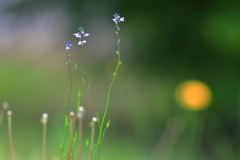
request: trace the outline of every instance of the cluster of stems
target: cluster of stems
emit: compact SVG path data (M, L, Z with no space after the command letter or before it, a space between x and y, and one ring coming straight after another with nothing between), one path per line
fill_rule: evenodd
M106 103L104 112L101 121L93 105L90 94L89 89L90 83L87 82L86 77L86 73L85 71L82 80L86 86L87 92L91 107L93 111L94 117L90 125L91 129L92 129L89 150L89 160L96 160L98 153L99 146L102 141L106 131L110 125L110 121L106 122L106 118L109 106L110 97L112 86L116 78L119 68L121 64L120 51L120 40L119 33L120 29L118 25L119 23L124 21L124 18L122 18L116 13L113 20L116 25L117 30L115 32L117 36L117 43L118 49L116 53L118 58L118 60L115 71L112 78L108 88ZM72 79L70 69L70 58L69 60L70 55L69 51L72 45L68 40L63 43L66 45L67 59L68 71L70 82L70 89L69 93L68 98L66 98L65 108L64 109L65 131L63 145L61 145L62 154L61 155L61 159L64 159L66 157L65 148L67 129L69 126L70 130L70 147L68 153L67 160L73 159L74 146L75 141L76 143L76 135L78 138L78 160L82 160L82 132L83 116L78 117L79 121L78 132L74 137L75 132L74 131L76 121L74 119L74 111L69 116L69 121L66 115L66 111L68 107L72 91ZM80 78L81 72L80 67L81 57L82 45L86 43L86 40L82 40L83 37L87 37L91 34L86 33L81 26L78 33L72 34L81 40L77 43L80 45L80 51L78 57L78 63L74 64L76 71L78 86L78 90L76 108L76 112L78 115L82 115L84 111L81 111L81 100L80 102L81 96ZM96 144L94 142L95 122L98 122L99 133Z
M80 85L81 77L80 79L81 72L80 68L81 56L82 45L86 43L86 40L82 40L83 37L87 37L91 34L86 33L82 27L80 27L79 32L74 34L79 40L78 45L80 45L80 50L78 58L78 63L74 64L76 71L78 86L78 90L76 108L77 117L74 111L70 112L69 116L66 115L70 100L72 92L72 79L70 67L70 54L69 49L70 51L72 45L69 41L65 41L64 43L66 47L67 57L67 61L66 63L68 67L68 73L70 81L70 88L69 92L68 97L65 98L64 117L64 126L65 130L64 135L64 140L62 145L60 145L61 152L61 160L65 159L69 160L73 160L74 150L75 143L78 136L78 160L82 160L82 140L84 109L81 105L81 91ZM92 102L89 90L90 82L88 83L86 79L86 72L84 72L83 81L86 86L87 92L91 107L93 111L94 116L90 124L91 129L90 144L87 141L89 148L89 156L88 160L96 160L99 154L98 151L99 147L108 128L110 124L110 121L105 122L109 106L110 97L112 86L116 78L119 68L121 64L120 53L120 40L119 33L120 29L118 25L119 23L124 21L124 18L122 18L116 13L113 20L116 25L117 31L114 32L117 34L117 43L118 49L116 53L118 61L116 67L116 68L108 88L106 103L105 108L102 119L99 118L98 114L95 109ZM6 113L7 113L8 117L8 130L10 150L11 156L11 160L15 160L13 143L12 136L12 111L7 111L9 106L7 102L4 102L0 111L0 126ZM47 160L46 151L47 127L48 118L48 114L44 113L42 116L41 122L43 126L42 139L42 160ZM70 140L68 154L65 151L65 147L67 136L67 132L69 128L70 134ZM99 128L99 134L96 143L94 142L96 121ZM76 121L76 117L78 120L78 132L75 131Z

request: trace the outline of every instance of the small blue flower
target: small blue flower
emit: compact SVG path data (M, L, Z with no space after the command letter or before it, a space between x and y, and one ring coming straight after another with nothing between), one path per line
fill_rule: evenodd
M77 45L82 45L88 42L85 40L82 41L82 37L87 37L91 34L85 32L83 27L79 27L81 28L78 28L79 32L72 35L77 36L75 37L80 39L80 40Z
M114 18L115 19L111 19L115 22L114 23L118 25L118 23L123 22L124 22L124 17L120 17L120 14L116 13L115 14L114 16L113 14Z
M65 49L66 51L70 50L72 45L70 41L65 41L64 44L66 48Z
M81 27L77 29L81 32L85 30L83 29L85 28Z

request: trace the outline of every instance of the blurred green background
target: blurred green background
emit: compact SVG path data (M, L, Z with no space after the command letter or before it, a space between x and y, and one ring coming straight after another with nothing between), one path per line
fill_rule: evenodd
M77 33L77 28L82 26L90 35L87 39L87 44L83 46L81 69L87 71L87 79L92 82L90 90L95 108L102 115L105 104L108 86L110 79L108 75L114 71L111 63L116 57L116 44L115 25L112 21L112 15L117 11L126 21L120 24L122 65L120 69L120 73L113 87L107 119L111 119L111 125L107 132L101 147L102 160L231 160L237 160L240 156L240 75L240 2L232 0L227 1L219 0L194 0L171 1L163 0L154 1L134 0L107 0L99 1L95 0L67 1L61 0L55 1L43 0L39 1L27 0L0 0L0 102L8 101L13 114L13 141L17 159L22 160L41 160L41 139L42 127L40 120L43 113L48 113L49 117L47 141L47 156L49 160L57 160L60 154L59 144L62 143L64 130L63 123L63 110L65 103L64 97L69 91L69 79L66 64L66 54L63 42L68 39L74 44L71 51L71 61L76 63L79 50L76 39L72 34ZM178 84L192 78L203 82L209 86L213 96L212 101L208 108L200 111L196 111L183 108L176 103L174 96ZM6 116L0 127L0 160L10 159L10 155L7 132L7 121ZM84 138L90 137L90 131L89 124L93 115L89 103L85 89L82 89L82 105L86 110L84 122ZM74 83L74 92L70 102L69 111L74 110L76 105L77 82L74 76L74 67L72 67ZM88 150L83 143L84 157L87 157Z

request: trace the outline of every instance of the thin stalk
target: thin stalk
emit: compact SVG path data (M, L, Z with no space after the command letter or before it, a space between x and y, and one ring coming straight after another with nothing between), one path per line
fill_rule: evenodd
M93 104L90 93L89 88L91 82L89 83L87 82L86 77L86 73L84 73L85 75L85 79L84 80L86 87L88 98L92 109L94 113L94 117L95 116L98 118L97 113L93 105ZM100 127L100 123L98 119L98 126Z
M67 50L67 61L68 71L70 82L70 89L68 97L66 101L64 112L64 117L66 114L66 108L68 107L71 95L72 91L72 79L71 75L70 66L69 65L70 61L69 56L70 58L70 54Z
M95 116L97 116L96 112L93 106L92 100L90 94L88 86L87 88L87 92L90 103Z
M9 141L11 156L11 160L15 160L14 151L13 143L12 136L12 121L11 120L12 112L10 111L7 112L8 116L8 131Z
M73 160L74 156L74 149L77 137L77 132L75 132L75 136L74 136L72 145L73 151L72 152L72 156L71 160Z
M73 138L70 142L70 148L68 153L67 160L71 160L72 156L73 146L72 148L73 144Z
M70 160L72 156L73 146L73 138L74 130L75 118L75 114L73 111L69 113L69 120L70 128L69 126L70 130L70 147L68 155L67 160Z
M80 69L81 51L82 47L80 44L80 50L78 59L78 63L77 68L78 66L77 70L78 68L77 72L78 70L77 74L78 86L78 96L77 101L76 112L78 113L80 112L78 112L81 107L80 106L81 102L80 101L81 96L80 83ZM78 160L81 160L82 158L82 149L81 144L82 146L82 119L80 123L79 121L79 126L78 141ZM79 120L81 119L80 117Z
M82 160L82 130L83 126L82 128L83 124L83 119L79 119L79 125L78 140L78 160Z
M42 160L46 160L46 139L47 125L45 124L43 124L43 136L42 149Z
M93 149L94 145L94 141L95 127L95 123L97 120L97 118L95 117L93 117L91 123L90 122L91 132L90 144L89 151L90 151L89 156L89 160L92 160L92 158L94 154L94 149L93 151L94 147Z
M42 121L41 121L43 126L43 130L42 145L42 160L46 160L46 142L47 128L47 122L48 114L44 113L42 116Z
M78 71L77 75L78 83L78 90L80 90L80 72L81 74L80 70L81 72L80 67L81 54L81 50L82 46L80 44L80 50L78 60Z
M84 117L83 115L84 111L84 107L80 106L78 114L79 121L78 119L79 123L78 130L78 160L82 160L82 135L83 121L83 117Z
M74 139L73 136L73 131L71 134L70 144L70 148L68 154L67 160L73 159L73 149L74 151L73 144ZM79 104L80 106L80 100L81 94L79 89L78 96L77 105L76 109L77 111ZM74 121L72 125L73 126L73 130L74 130L76 123L76 121Z
M75 118L75 114L72 110L69 114L69 120L70 128L69 126L70 132L70 142L72 140L74 131L74 124Z
M104 114L101 122L99 134L97 144L95 149L96 149L94 153L94 159L96 158L96 154L98 150L98 148L102 140L103 136L103 131L104 127L103 127L106 117L109 105L110 96L111 92L112 86L116 78L120 64L121 64L120 53L120 39L118 31L117 34L118 42L117 40L118 48L117 54L118 56L118 61L115 72L113 73L113 77L110 83L108 90L107 98L106 103ZM119 32L119 29L117 25L118 30Z
M80 51L78 61L77 69L77 73L78 89L78 95L77 99L76 112L77 112L80 106L80 99L81 95L80 86L80 62L81 48L81 44L80 47ZM67 160L70 160L72 156L73 149L72 145L73 147L73 132L71 135L70 146L70 148L68 153ZM73 125L73 129L75 126L75 120L72 125ZM65 144L65 140L64 138L64 142Z
M64 156L64 151L66 139L67 131L67 127L65 126L64 139L64 140L61 150L62 152L61 156L61 160L63 160Z
M69 126L70 124L69 128L70 126L70 147L68 153L67 160L73 159L73 157L74 145L73 145L75 141L75 139L73 137L74 130L76 121L75 120L74 116L76 115L74 113L73 116L71 120ZM71 117L73 115L70 115L70 119Z
M72 80L70 68L69 64L70 62L70 58L69 60L70 54L68 50L66 51L67 53L67 61L66 63L68 67L68 73L70 81L70 89L68 97L66 100L65 106L64 109L64 124L66 120L66 110L69 104L70 99L72 91ZM66 142L67 127L65 126L64 140L63 143L61 150L62 149L61 159L63 159L64 154L64 150Z

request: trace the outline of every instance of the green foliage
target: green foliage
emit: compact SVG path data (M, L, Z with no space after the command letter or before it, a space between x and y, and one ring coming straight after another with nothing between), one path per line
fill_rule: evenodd
M65 115L65 119L64 124L65 128L68 128L69 126L68 116Z
M85 141L86 146L89 147L89 138L86 138Z
M106 128L107 130L110 125L110 120L108 120L106 126Z
M74 65L74 66L76 70L78 70L78 66L75 62Z
M73 160L74 156L74 154L75 148L74 150L77 139L77 135L78 135L76 130L75 135L72 141L73 141L72 145L72 149L71 158Z

